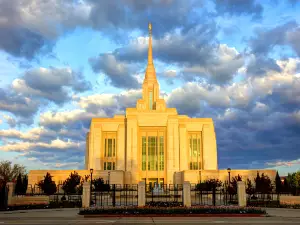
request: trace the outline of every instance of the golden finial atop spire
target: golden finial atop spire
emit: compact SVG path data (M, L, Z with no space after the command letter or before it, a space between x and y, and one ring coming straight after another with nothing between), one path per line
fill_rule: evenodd
M144 82L146 81L149 82L157 82L156 79L155 69L154 66L153 62L152 47L152 24L150 23L148 24L149 34L149 38L148 55L148 65L147 65L145 77Z
M148 49L149 47L148 52L148 65L151 64L153 64L152 49L152 24L150 23L148 24L149 34L149 44Z
M152 31L152 24L150 22L148 26L149 32L150 35Z

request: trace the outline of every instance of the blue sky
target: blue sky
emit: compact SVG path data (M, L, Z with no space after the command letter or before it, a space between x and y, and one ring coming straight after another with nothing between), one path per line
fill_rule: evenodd
M262 1L246 0L156 0L150 1L126 0L97 1L91 0L77 0L73 1L53 0L42 2L34 0L21 0L23 4L17 4L20 0L5 0L0 2L0 158L25 165L29 169L82 169L84 164L85 134L88 130L91 117L108 117L123 113L126 107L133 107L141 94L140 88L146 66L147 46L147 23L153 22L153 49L154 61L161 91L169 107L176 107L179 113L187 114L191 117L212 117L215 123L218 146L219 168L248 169L273 168L279 170L280 174L299 170L300 166L299 136L300 132L300 17L300 2L292 0L281 1L271 0Z

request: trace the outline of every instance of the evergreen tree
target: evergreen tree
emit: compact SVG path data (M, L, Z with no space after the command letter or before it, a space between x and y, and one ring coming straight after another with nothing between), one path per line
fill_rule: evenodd
M21 189L22 193L23 194L25 195L27 191L28 183L28 177L26 173L23 177L22 184L22 191Z
M246 193L251 196L255 193L255 189L250 179L248 177L247 182Z
M275 181L276 189L276 193L281 193L282 191L282 183L278 172L277 170Z
M283 187L283 192L289 192L290 191L289 184L286 178L284 178Z
M254 178L255 182L255 191L257 192L261 192L261 179L258 171L257 174L257 175L255 179Z
M56 193L57 189L56 185L54 181L52 181L52 176L47 171L46 177L45 175L44 180L41 180L38 184L38 185L44 193L44 194L48 195L52 195L52 194Z
M17 178L16 184L15 187L15 193L16 195L20 195L23 194L22 191L22 185L23 187L22 180L22 176L20 173Z

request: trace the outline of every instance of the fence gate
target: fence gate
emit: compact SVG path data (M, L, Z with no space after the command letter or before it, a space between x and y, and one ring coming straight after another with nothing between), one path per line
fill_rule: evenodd
M146 205L157 206L167 206L171 205L176 206L182 206L183 204L183 185L179 184L171 184L157 185L153 186L147 183L146 188Z
M3 184L1 188L0 186L0 211L2 210L6 210L8 205L7 206L8 200L8 186L4 184L4 186Z
M237 194L229 194L228 190L225 186L217 188L213 188L210 190L203 190L199 188L198 188L197 184L191 184L191 204L192 206L201 205L210 205L214 206L227 205L234 205L238 204L238 199Z
M110 206L114 207L121 206L138 206L138 185L131 185L111 184L113 185L109 185L109 188L104 188L107 190L96 190L91 193L91 206L95 206L97 207L101 206L103 207Z

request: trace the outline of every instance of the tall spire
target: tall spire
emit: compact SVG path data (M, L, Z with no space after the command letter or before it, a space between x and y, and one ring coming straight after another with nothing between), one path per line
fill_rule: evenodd
M152 47L152 25L150 22L148 26L149 32L149 38L148 55L148 63L145 76L144 82L157 82L156 77L155 69L154 66L153 62Z
M150 22L148 26L149 32L149 39L148 54L148 65L153 64L152 48L152 25Z

